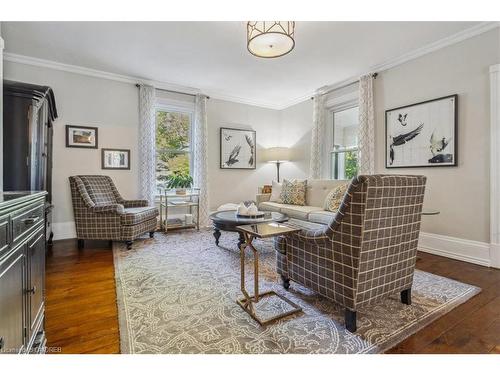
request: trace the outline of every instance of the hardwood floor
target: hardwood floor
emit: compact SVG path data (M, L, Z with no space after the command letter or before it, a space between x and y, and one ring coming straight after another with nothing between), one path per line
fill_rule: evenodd
M116 303L113 259L111 249L108 242L92 241L86 241L86 248L79 252L76 246L76 240L55 241L52 252L48 254L46 265L46 331L48 347L61 348L61 353L119 353L118 313Z
M49 347L61 347L60 353L119 353L119 336L112 252L108 242L86 241L86 248L78 252L75 240L57 241L47 259L46 300L46 330ZM500 271L424 253L420 253L416 268L481 287L482 292L410 337L392 349L388 353L500 353Z

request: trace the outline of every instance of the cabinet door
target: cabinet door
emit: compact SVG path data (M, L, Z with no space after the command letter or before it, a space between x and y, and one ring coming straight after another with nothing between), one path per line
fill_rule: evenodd
M39 321L39 320L43 313L44 303L44 297L45 253L45 236L44 229L42 226L28 242L28 247L27 251L29 272L27 292L29 296L29 321L30 338Z
M25 296L25 286L24 282L26 273L25 252L26 245L23 245L14 250L0 262L0 353L17 353L23 350L25 342L25 333L23 316Z

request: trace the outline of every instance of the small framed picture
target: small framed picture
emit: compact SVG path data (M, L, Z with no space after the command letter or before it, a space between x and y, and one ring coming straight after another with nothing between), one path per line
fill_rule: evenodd
M98 149L98 128L96 127L77 126L71 125L66 125L66 147L81 148L87 148Z
M102 149L102 169L126 170L130 170L130 150L124 149Z

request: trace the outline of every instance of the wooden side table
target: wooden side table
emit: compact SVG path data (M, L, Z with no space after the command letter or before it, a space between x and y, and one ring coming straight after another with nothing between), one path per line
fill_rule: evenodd
M256 238L268 238L291 233L299 232L301 229L291 228L282 224L274 222L263 223L250 225L242 225L235 228L243 235L245 242L240 245L241 277L241 290L245 297L236 301L249 315L261 325L264 326L286 316L292 315L302 311L300 307L285 297L273 291L259 292L259 257L258 250L253 246L252 241ZM261 319L257 314L255 305L261 298L275 296L279 298L287 304L291 306L293 309L271 317L266 319ZM245 287L245 250L248 246L252 250L254 258L254 294L250 296Z

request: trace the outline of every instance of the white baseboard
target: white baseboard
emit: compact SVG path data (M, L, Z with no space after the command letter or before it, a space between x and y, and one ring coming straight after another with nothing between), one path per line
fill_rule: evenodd
M52 223L52 230L54 234L54 238L52 239L56 240L67 239L76 238L76 231L75 224L76 223L73 221L68 222Z
M493 244L493 242L490 246L490 266L496 268L500 268L500 244Z
M490 258L490 244L483 242L469 240L430 233L422 232L421 231L419 241L419 250L425 252L454 259L476 264L489 267L493 265Z

